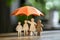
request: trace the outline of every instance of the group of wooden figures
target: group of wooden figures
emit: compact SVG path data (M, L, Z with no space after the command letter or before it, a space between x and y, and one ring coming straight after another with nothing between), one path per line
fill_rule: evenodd
M22 32L23 31L24 31L24 35L33 35L34 32L36 32L36 35L40 35L40 33L43 29L42 30L43 24L42 25L41 20L38 20L36 24L36 22L34 22L34 18L31 18L31 21L25 20L23 25L22 27L21 22L18 22L18 24L16 28L17 33L18 31L18 36L20 36ZM29 22L30 26L28 24ZM29 32L28 33L28 31L29 31Z

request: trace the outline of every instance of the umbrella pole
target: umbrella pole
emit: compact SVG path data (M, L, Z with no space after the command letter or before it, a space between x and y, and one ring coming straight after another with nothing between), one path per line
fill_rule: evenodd
M28 21L28 17L27 15L27 19Z

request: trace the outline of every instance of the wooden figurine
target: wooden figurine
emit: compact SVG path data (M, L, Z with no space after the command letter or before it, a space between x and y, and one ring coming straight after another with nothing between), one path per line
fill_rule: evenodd
M26 34L28 34L29 27L28 26L27 20L25 20L24 23L23 28L24 32L24 36Z
M36 23L34 22L34 18L32 18L30 22L29 20L28 22L30 25L30 34L33 35L33 33L31 33L36 31L36 26L35 28Z
M21 22L18 22L18 24L16 28L16 31L18 31L18 38L21 34L22 28Z
M42 25L41 20L38 20L37 23L37 27L36 28L38 37L40 35L40 31L41 33L43 31L42 26L43 28L43 23Z

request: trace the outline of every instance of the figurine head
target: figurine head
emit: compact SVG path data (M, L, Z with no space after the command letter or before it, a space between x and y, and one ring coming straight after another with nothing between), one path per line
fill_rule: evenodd
M27 20L23 21L26 23L27 23Z
M37 23L41 23L41 20L38 20Z
M39 20L40 22L42 21L40 20Z
M31 21L34 21L34 18L31 18Z
M18 25L22 24L20 23L22 22L18 22Z

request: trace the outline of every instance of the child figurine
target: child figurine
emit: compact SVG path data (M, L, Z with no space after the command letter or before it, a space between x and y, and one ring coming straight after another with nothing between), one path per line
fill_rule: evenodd
M36 26L35 28L36 22L35 24L33 17L30 22L29 20L28 22L30 25L30 34L33 35L33 33L31 33L36 31Z
M38 37L39 36L41 31L43 31L42 26L43 28L43 24L41 24L41 20L38 20L37 23L37 27L36 28Z
M18 22L18 24L16 28L16 31L18 31L18 38L21 34L22 28L21 22Z
M25 20L24 23L23 27L24 33L25 34L23 35L28 34L29 26L28 28L27 20Z

